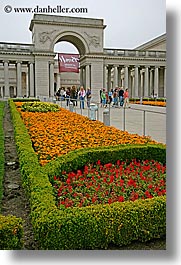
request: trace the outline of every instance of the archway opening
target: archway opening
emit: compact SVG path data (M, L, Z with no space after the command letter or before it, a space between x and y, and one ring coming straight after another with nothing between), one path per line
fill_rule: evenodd
M58 53L63 54L76 54L80 55L79 51L76 47L76 46L71 43L67 41L59 41L61 42L57 42L54 47L55 59L55 65L54 84L54 88L55 94L58 89L63 87L65 89L73 87L71 86L75 86L78 88L80 85L80 73L70 72L60 72L59 70L58 57Z

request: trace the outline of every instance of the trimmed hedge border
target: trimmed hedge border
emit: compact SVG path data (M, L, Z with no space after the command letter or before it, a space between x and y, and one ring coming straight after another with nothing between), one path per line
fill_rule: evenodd
M160 162L164 164L166 163L166 146L159 144L157 145L124 145L104 147L92 148L88 148L76 150L69 153L63 156L61 156L45 165L44 167L46 174L47 172L50 182L55 175L59 175L63 171L70 172L75 170L80 169L87 163L96 163L99 159L102 164L110 163L116 163L117 160L131 162L132 159L147 160L145 159L151 160L153 159Z
M84 166L86 162L94 162L99 159L103 163L114 161L121 158L122 160L134 158L145 159L151 158L162 162L166 162L166 150L165 146L158 145L148 146L121 146L104 148L86 149L81 149L60 157L43 167L39 165L38 159L32 147L31 141L25 126L14 104L11 100L9 102L13 120L17 147L24 186L29 196L31 211L32 224L34 229L34 233L36 238L39 242L41 249L50 249L54 250L63 249L106 249L111 242L119 246L128 244L135 240L146 241L155 238L159 238L166 234L166 196L156 197L152 199L140 200L133 202L114 203L110 205L100 205L78 208L68 208L64 210L57 209L56 205L56 201L50 181L54 174L63 170L75 170Z
M15 102L40 102L40 99L34 98L12 98L14 99L10 99L13 100Z
M0 249L3 250L19 250L23 248L23 243L22 239L23 233L22 219L14 216L8 215L10 216L4 216L0 215Z

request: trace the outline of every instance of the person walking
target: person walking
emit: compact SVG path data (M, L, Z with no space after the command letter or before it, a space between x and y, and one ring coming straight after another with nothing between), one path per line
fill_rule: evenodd
M124 102L123 107L125 108L126 107L130 108L129 101L129 94L128 89L127 87L124 93Z

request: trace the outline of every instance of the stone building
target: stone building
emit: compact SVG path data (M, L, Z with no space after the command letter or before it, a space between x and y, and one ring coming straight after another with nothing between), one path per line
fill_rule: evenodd
M166 97L166 33L134 49L108 49L104 48L104 31L105 27L103 19L99 19L45 15L35 14L31 21L29 29L32 33L32 44L14 43L0 43L0 96L6 98L15 96L20 97L25 96L29 97L52 98L57 88L61 86L82 85L86 88L91 87L93 96L97 98L100 89L104 87L108 90L119 86L128 87L132 97L150 96L155 95L159 97ZM55 58L54 48L55 44L62 41L66 41L71 43L78 49L80 56L80 74L76 75L66 73L63 77L58 71L58 64Z

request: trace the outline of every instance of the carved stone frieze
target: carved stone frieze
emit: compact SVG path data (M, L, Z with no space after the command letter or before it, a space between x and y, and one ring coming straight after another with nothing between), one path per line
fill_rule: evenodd
M91 45L94 46L96 48L100 46L100 37L95 35L89 35L89 34L85 32L83 33L87 36L89 43L90 47Z
M44 44L46 42L49 40L50 42L52 39L52 37L53 33L57 31L58 30L54 30L49 32L47 31L39 33L39 41Z

